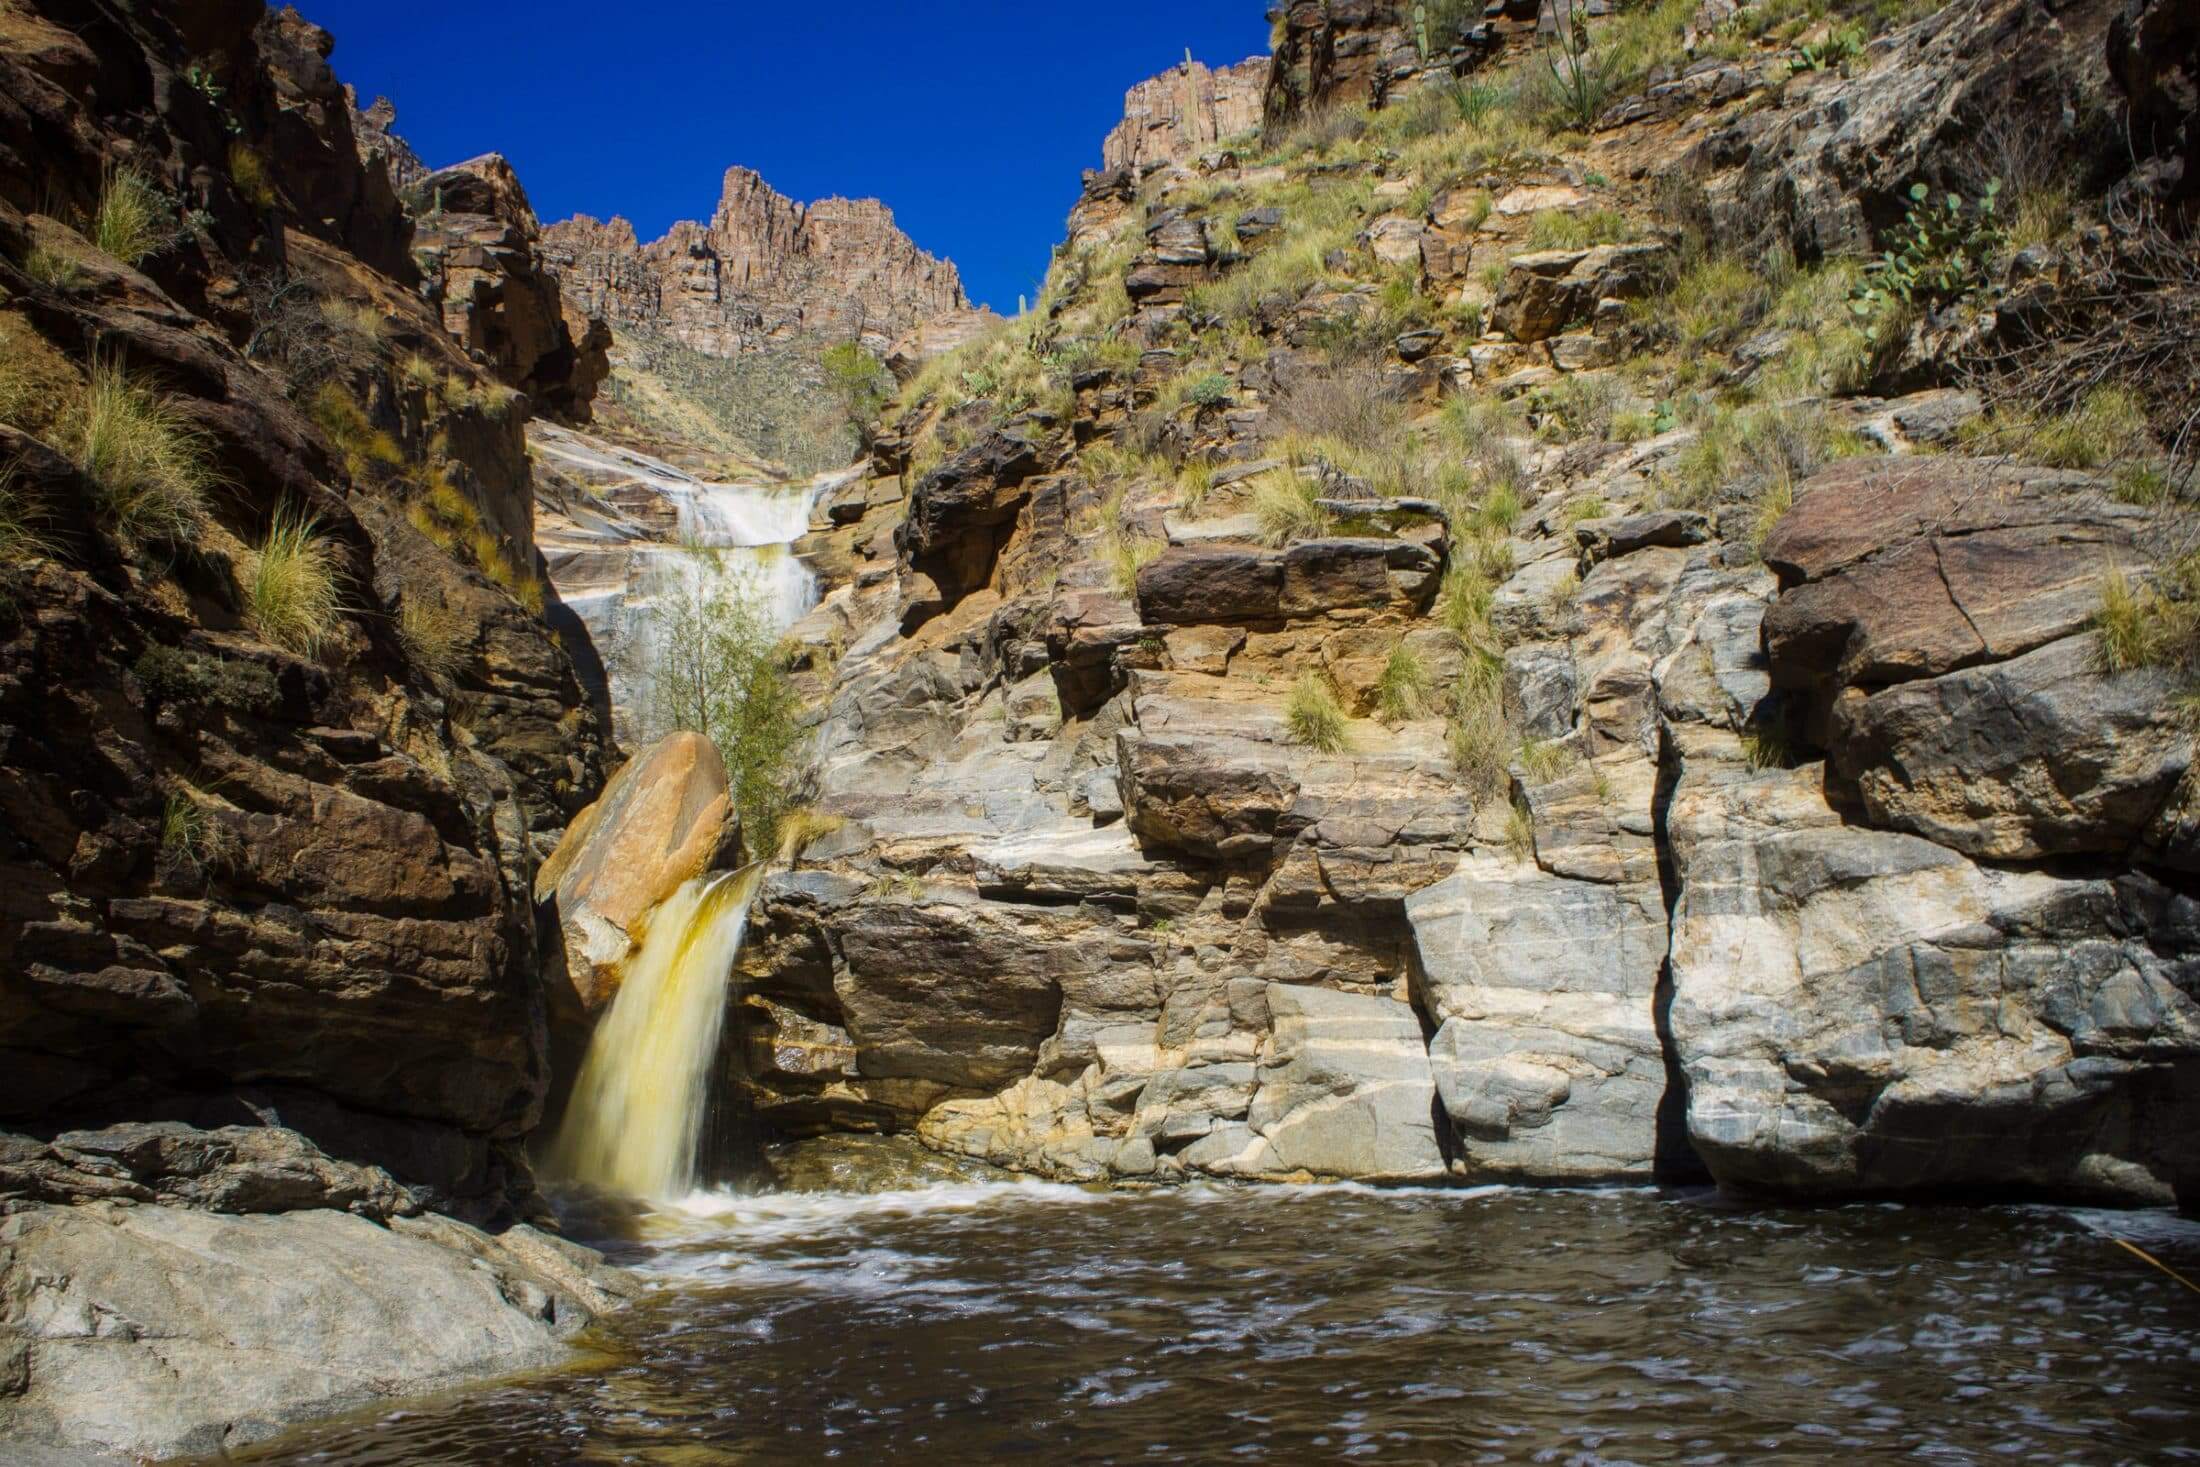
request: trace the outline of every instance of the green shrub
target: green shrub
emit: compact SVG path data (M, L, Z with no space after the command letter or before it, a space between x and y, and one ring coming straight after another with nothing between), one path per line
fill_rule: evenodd
M253 629L265 642L301 656L312 656L339 628L343 611L335 549L311 518L279 507L262 542L248 557L245 579L247 614Z
M747 848L758 855L777 850L786 813L800 804L801 709L761 602L746 586L723 573L705 571L660 600L647 706L642 716L653 738L684 729L709 736L723 757Z
M1347 719L1326 678L1313 671L1301 676L1294 685L1286 703L1285 718L1287 736L1291 742L1325 753L1340 753L1350 745Z
M215 481L204 436L193 428L175 401L128 374L115 359L97 359L74 405L64 413L64 433L79 467L94 486L106 516L122 540L137 545L188 543L205 522L207 493Z
M127 265L136 266L167 241L167 201L143 175L128 167L110 166L105 172L89 231L91 241L104 252Z
M1185 388L1184 397L1186 401L1200 407L1212 407L1221 405L1230 399L1233 383L1226 374L1219 372L1209 372L1196 379Z
M1612 48L1598 46L1592 42L1586 6L1575 6L1572 11L1572 24L1565 31L1542 42L1541 101L1558 122L1582 130L1589 130L1603 114L1620 85L1621 73L1620 59Z

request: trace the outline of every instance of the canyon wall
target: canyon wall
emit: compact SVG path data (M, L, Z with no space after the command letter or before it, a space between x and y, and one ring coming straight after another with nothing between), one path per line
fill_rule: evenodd
M1131 88L1125 98L1124 119L1102 141L1103 169L1141 170L1154 165L1190 158L1223 140L1254 133L1261 124L1263 94L1269 71L1269 59L1260 56L1228 67L1212 68L1193 60Z
M2126 220L2177 197L2171 170L2094 153L2113 6L1962 0L1883 34L1843 65L1798 70L1810 25L1676 28L1642 86L1571 129L1526 110L1467 124L1402 92L1401 6L1290 6L1269 96L1384 106L1333 137L1091 175L1045 313L982 349L880 434L871 479L827 498L807 551L836 587L800 634L844 653L819 665L818 832L759 900L738 1014L759 1110L780 1132L905 1127L934 1147L1053 1177L1577 1181L1712 1178L1740 1192L1820 1196L1994 1192L2189 1205L2200 1186L2200 958L2177 667L2104 652L2096 632L2110 576L2161 585L2177 521L2121 478L2174 437L2089 458L2029 432L1989 387L2000 354L2086 289L2105 237L2067 228L2032 254L1998 242L1959 297L1884 317L1825 243L1882 240L1913 188L1976 191L1980 121L2047 95L2071 99L2056 148ZM1444 64L1534 67L1530 16L1483 32L1494 54Z

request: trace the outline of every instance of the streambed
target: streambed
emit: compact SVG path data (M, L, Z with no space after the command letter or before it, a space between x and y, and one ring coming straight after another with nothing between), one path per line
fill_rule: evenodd
M1200 1186L1154 1193L1103 1192L975 1175L870 1144L847 1144L798 1159L786 1190L755 1197L701 1196L614 1248L661 1287L615 1323L598 1357L565 1373L468 1392L293 1436L245 1460L352 1464L944 1462L1817 1462L1848 1455L1933 1462L2156 1462L2200 1459L2200 1298L2110 1241L2121 1235L2189 1276L2200 1274L2200 1225L2164 1216L2036 1207L1748 1209L1699 1193Z

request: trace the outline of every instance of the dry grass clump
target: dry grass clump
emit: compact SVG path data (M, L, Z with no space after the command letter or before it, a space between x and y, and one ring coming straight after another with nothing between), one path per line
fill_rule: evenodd
M1391 651L1376 685L1378 714L1388 723L1401 724L1427 716L1434 707L1437 698L1433 678L1425 662L1413 648L1402 642Z
M279 507L262 542L246 560L244 587L249 624L265 642L301 656L312 656L338 631L342 618L341 576L334 545L319 531L314 518Z
M88 232L92 243L117 260L134 267L160 247L169 235L166 200L142 174L124 166L110 166L105 173Z
M151 388L109 357L94 362L88 379L62 417L62 433L78 465L98 491L100 505L121 539L136 545L187 543L205 522L207 493L216 482L205 437L193 427L174 399Z
M169 792L164 804L161 826L161 850L194 872L202 874L224 868L234 863L242 850L240 837L223 823L209 816L200 793L185 786Z
M1262 538L1271 545L1282 546L1296 540L1323 538L1333 527L1332 517L1318 502L1323 495L1320 481L1293 468L1264 475L1254 488L1250 509L1260 526Z
M1320 673L1311 671L1298 678L1286 701L1285 720L1287 736L1291 742L1325 753L1338 753L1348 748L1350 743L1348 720L1327 679Z
M19 486L15 465L9 465L0 469L0 564L18 564L52 556L55 544L42 527L48 520L41 507Z
M44 243L34 244L27 252L22 267L26 275L39 284L61 290L68 290L80 283L83 277L82 267L67 255Z
M228 172L241 198L256 208L264 211L274 207L279 200L264 157L239 139L231 143L227 155Z
M404 452L392 435L375 427L362 406L341 384L334 381L323 383L307 401L307 414L337 447L348 474L356 480L364 480L403 465L406 461Z
M2122 569L2112 567L2103 578L2100 605L2094 617L2097 662L2102 671L2114 673L2145 666L2169 667L2187 673L2200 661L2200 567L2200 555L2189 554L2161 568L2155 585L2135 586Z
M1501 664L1491 654L1471 654L1458 694L1450 742L1451 758L1464 784L1476 798L1487 798L1503 788L1508 778L1507 760L1518 741L1504 708Z
M1960 437L1973 452L2003 455L2043 466L2072 469L2095 469L2117 463L2140 463L2154 455L2147 415L2137 393L2122 385L2104 384L2089 391L2065 410L2044 412L2012 401L1997 406L1985 417L1965 425Z
M468 618L439 599L408 593L399 608L398 636L411 661L432 678L448 678L458 670L475 632Z

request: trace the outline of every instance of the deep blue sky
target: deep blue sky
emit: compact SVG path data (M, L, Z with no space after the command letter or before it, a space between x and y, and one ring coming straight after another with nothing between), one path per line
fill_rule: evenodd
M1085 168L1098 166L1101 137L1120 115L1124 89L1192 54L1215 65L1266 52L1264 0L1110 0L1101 6L1050 0L780 0L768 5L670 0L453 4L448 0L296 0L303 13L335 34L334 69L367 100L384 93L398 106L398 129L432 167L493 150L511 158L541 218L625 214L648 241L678 218L708 219L728 165L752 166L781 192L805 201L834 194L883 198L918 245L957 262L973 299L1013 312L1019 292L1035 293Z

